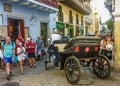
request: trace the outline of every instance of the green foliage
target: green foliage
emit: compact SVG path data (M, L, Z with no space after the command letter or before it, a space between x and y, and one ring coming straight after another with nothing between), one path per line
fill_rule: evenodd
M107 26L109 31L112 31L113 29L113 23L112 19L110 19L105 22L105 23Z

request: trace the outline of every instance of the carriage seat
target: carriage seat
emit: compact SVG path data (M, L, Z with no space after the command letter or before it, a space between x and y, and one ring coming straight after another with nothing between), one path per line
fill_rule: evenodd
M58 52L60 53L64 52L64 48L68 42L69 41L63 40L57 40L53 42L54 46L58 48Z

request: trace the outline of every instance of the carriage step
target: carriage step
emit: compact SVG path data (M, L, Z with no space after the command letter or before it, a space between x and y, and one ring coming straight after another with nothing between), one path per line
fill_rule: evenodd
M92 67L87 67L89 66L85 67L81 67L82 70L92 69Z

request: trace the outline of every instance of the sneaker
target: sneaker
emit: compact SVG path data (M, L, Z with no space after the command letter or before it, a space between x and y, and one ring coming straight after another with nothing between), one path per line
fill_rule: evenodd
M10 80L10 76L8 74L6 78L8 80Z
M14 75L13 76L12 72L10 72L9 77L13 77Z
M23 73L25 72L21 73L23 75L26 73Z

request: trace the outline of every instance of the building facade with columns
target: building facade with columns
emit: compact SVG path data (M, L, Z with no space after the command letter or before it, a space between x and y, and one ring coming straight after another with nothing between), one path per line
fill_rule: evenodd
M30 35L34 41L36 40L38 36L42 36L45 42L46 42L50 31L52 28L56 27L56 16L53 15L58 11L57 8L57 1L53 0L49 1L50 0L0 0L0 35L6 35L11 36L13 40L15 40L17 36L17 34L22 34L22 36L26 39L27 36Z
M62 36L66 36L67 34L71 37L79 35L84 34L84 28L83 30L84 26L84 15L89 15L90 13L90 0L57 0L59 1L58 4L58 9L57 18L56 27L59 32Z

